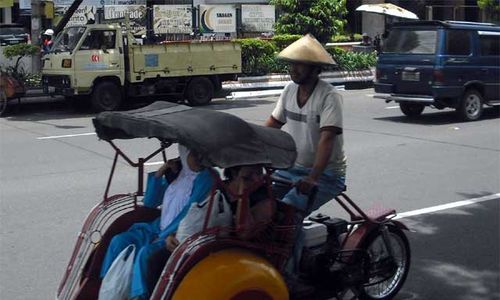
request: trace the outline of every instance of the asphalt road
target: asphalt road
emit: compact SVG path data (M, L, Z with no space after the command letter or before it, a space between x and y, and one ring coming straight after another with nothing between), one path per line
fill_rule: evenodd
M371 99L372 89L344 91L345 146L348 157L347 193L363 207L380 206L394 207L399 213L493 195L487 200L453 208L427 212L404 218L413 231L409 235L412 251L412 268L406 284L396 299L500 299L499 259L500 227L500 120L498 109L487 109L482 120L469 123L459 122L452 111L426 110L419 120L407 120L394 105ZM79 230L87 213L102 197L113 156L112 148L92 134L91 113L74 112L66 103L59 101L27 103L13 108L8 116L0 120L0 299L52 299L67 263ZM235 114L251 122L262 124L272 110L276 97L239 100L216 100L208 108ZM134 191L135 175L133 168L120 164L112 192ZM144 155L158 144L152 140L120 142L130 155ZM323 212L342 217L342 212L332 202L322 208ZM154 171L157 165L148 167Z

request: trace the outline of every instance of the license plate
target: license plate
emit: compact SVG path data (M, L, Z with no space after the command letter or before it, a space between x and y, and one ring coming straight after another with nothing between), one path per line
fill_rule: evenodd
M402 74L402 80L405 81L420 81L420 72L409 72L403 71Z

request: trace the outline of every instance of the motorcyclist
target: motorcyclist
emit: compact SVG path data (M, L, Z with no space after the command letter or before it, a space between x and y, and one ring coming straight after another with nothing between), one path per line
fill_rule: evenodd
M346 163L343 147L343 99L333 86L318 77L323 66L335 65L335 61L317 40L312 35L307 34L286 48L278 54L278 58L290 63L290 76L293 81L286 86L277 103L271 115L266 122L266 126L277 128L281 128L292 136L296 144L298 155L295 164L291 169L277 171L275 175L297 183L296 187L291 190L283 197L283 201L303 211L305 216L317 209L335 197L343 190L345 185ZM303 240L300 233L296 240L293 259L290 263L289 272L297 274ZM308 193L313 187L317 187L317 193L313 203L308 203Z
M44 31L43 35L44 37L42 43L42 49L44 53L45 53L49 52L53 44L53 42L52 38L54 34L54 30L50 29L48 29Z

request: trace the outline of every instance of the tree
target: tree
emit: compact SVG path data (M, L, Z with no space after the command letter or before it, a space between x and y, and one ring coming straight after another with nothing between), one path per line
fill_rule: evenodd
M316 37L320 42L325 43L329 41L334 34L338 34L343 32L343 28L346 23L344 17L347 13L346 4L346 0L271 0L271 4L275 4L281 14L278 19L275 25L275 30L277 34L298 34L303 35L309 32Z
M484 10L489 19L498 23L500 18L500 1L496 0L477 0L478 7L482 10Z
M18 57L14 66L9 68L8 73L18 80L24 81L26 76L25 71L20 69L20 62L23 57L27 56L31 56L39 52L40 48L31 44L21 43L22 44L10 45L5 47L3 51L6 58L11 59Z

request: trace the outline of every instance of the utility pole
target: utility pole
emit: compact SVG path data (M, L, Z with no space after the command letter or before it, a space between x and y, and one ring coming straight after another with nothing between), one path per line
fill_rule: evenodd
M31 40L32 44L40 46L41 44L40 35L41 37L42 11L42 5L40 0L31 0ZM41 55L39 51L38 53L32 56L32 73L35 74L39 73L41 68Z

